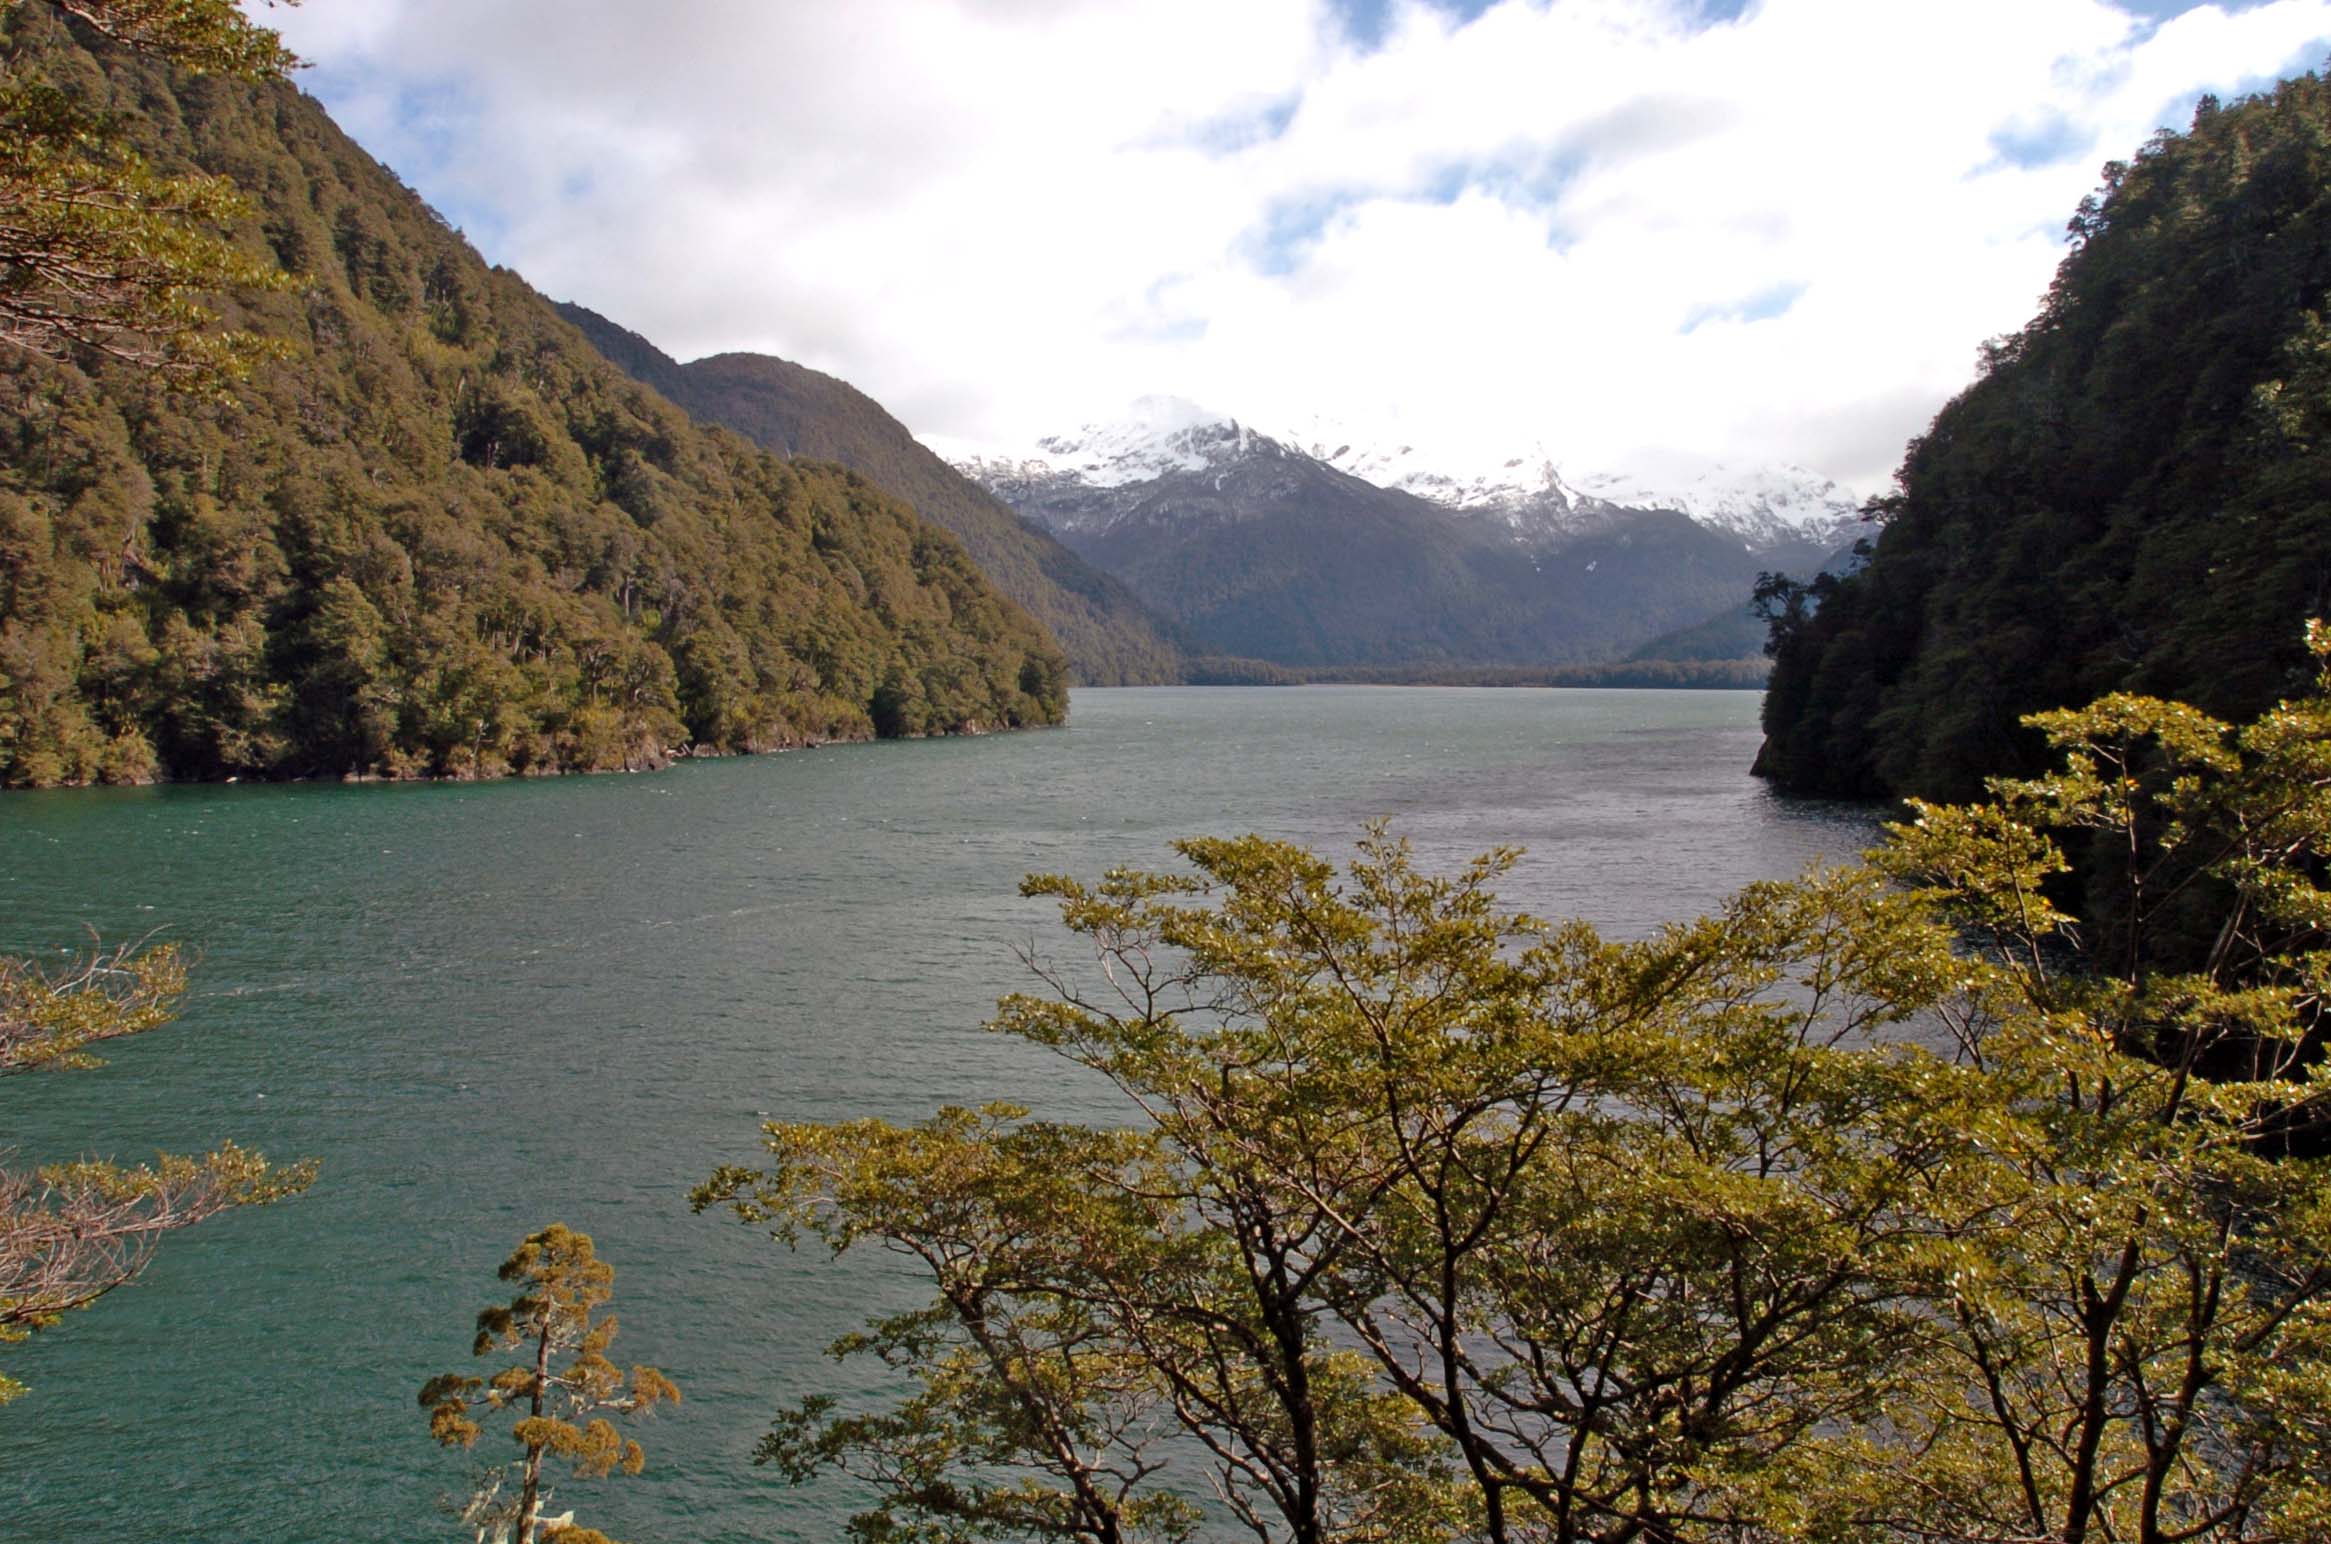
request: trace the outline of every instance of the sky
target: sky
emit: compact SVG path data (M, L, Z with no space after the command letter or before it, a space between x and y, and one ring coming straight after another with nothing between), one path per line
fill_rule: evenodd
M2027 322L2064 252L2064 224L2105 163L2186 122L2201 91L2231 98L2331 58L2330 0L988 0L309 0L253 10L310 61L300 84L484 251L553 297L587 304L683 359L734 349L778 354L850 380L946 454L1016 450L1159 395L1184 397L1264 430L1413 444L1455 467L1542 454L1570 474L1682 481L1714 465L1801 464L1867 494L1884 488L1909 438L1973 375L1979 344Z

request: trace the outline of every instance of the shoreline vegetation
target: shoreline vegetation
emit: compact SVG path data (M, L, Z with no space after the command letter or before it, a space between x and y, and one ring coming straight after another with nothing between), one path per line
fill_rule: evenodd
M1544 667L1517 666L1291 669L1260 661L1210 659L1193 662L1185 680L1082 688L1093 690L1138 690L1167 686L1236 687L1373 686L1420 689L1463 688L1663 690L1764 690L1769 661L1729 660ZM692 761L757 757L876 742L980 737L1069 727L1065 710L1056 720L1022 723L970 722L944 728L881 734L869 729L797 736L724 748L694 743L641 752L609 765L541 763L476 772L463 765L442 770L352 769L335 774L326 769L289 772L239 771L211 777L172 777L153 772L136 776L93 776L28 785L0 784L0 795L23 788L60 789L204 785L340 783L344 785L458 783L655 773Z
M279 775L235 774L213 778L173 778L154 776L138 780L93 780L42 785L41 791L110 787L223 786L249 784L454 784L653 774L695 761L743 759L776 756L840 746L873 744L885 740L903 742L980 737L1066 728L1068 723L1065 713L1056 721L1020 724L966 724L948 728L880 735L871 731L791 738L779 742L724 748L696 744L674 747L616 765L582 766L540 765L476 773L463 769L435 772L348 771L335 775L327 771ZM0 786L0 797L17 790Z

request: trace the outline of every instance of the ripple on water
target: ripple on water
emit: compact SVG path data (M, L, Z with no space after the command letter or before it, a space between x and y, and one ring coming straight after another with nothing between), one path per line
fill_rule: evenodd
M1011 948L1046 934L1049 908L1015 894L1022 872L1168 864L1174 837L1255 830L1342 853L1368 818L1389 817L1434 865L1507 841L1530 848L1505 889L1510 904L1632 935L1710 906L1741 884L1866 846L1870 813L1786 803L1744 775L1757 743L1753 693L1171 689L1078 692L1068 732L820 750L760 760L690 763L661 776L433 787L250 786L10 795L0 809L0 949L164 932L202 957L182 1024L115 1049L106 1071L7 1084L8 1139L26 1158L205 1146L221 1137L325 1161L317 1190L292 1206L222 1219L167 1248L142 1286L1 1361L35 1388L0 1424L11 1544L107 1537L308 1543L317 1515L359 1517L420 1534L464 1463L431 1446L411 1394L425 1376L466 1361L467 1327L515 1239L552 1218L592 1231L617 1270L623 1353L672 1371L689 1399L643 1433L651 1464L642 1480L567 1489L587 1521L639 1539L831 1541L851 1503L838 1486L789 1491L748 1457L773 1410L842 1376L821 1349L868 1310L912 1302L914 1283L890 1262L787 1254L746 1228L688 1214L685 1191L718 1163L751 1159L759 1118L920 1117L938 1103L1011 1098L1069 1118L1112 1114L1089 1077L979 1027L998 995L1024 984Z

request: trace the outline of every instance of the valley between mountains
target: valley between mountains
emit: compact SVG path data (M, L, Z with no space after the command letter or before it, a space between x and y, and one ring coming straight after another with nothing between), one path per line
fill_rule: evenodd
M1371 445L1328 423L1277 436L1173 397L1141 398L1122 414L1012 453L967 453L945 462L868 396L832 376L774 357L733 352L682 364L633 331L578 305L559 308L614 362L695 414L788 455L840 462L903 497L960 538L998 585L1056 632L1078 679L1094 684L1145 684L1178 679L1431 678L1476 667L1588 667L1617 662L1736 662L1715 684L1753 684L1761 678L1763 629L1747 602L1761 572L1811 576L1850 566L1863 526L1856 497L1817 474L1786 467L1711 472L1673 492L1607 473L1568 481L1542 447L1483 465L1439 461L1409 445Z

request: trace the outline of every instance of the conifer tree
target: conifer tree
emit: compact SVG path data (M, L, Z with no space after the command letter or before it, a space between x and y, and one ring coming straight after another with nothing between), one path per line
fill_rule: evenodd
M521 1286L516 1298L480 1311L473 1355L519 1352L519 1359L486 1377L449 1372L430 1379L420 1390L419 1401L429 1412L431 1434L443 1445L470 1448L484 1429L475 1415L516 1414L511 1434L522 1450L515 1497L503 1498L507 1470L488 1471L460 1513L481 1540L513 1544L612 1544L602 1533L571 1524L572 1511L557 1519L542 1518L544 1458L565 1458L580 1479L641 1472L645 1454L637 1441L622 1436L605 1414L643 1414L661 1402L679 1402L679 1389L655 1367L633 1366L627 1375L605 1355L618 1330L615 1316L597 1313L612 1297L613 1268L596 1257L591 1237L556 1223L529 1236L499 1269L500 1279Z

